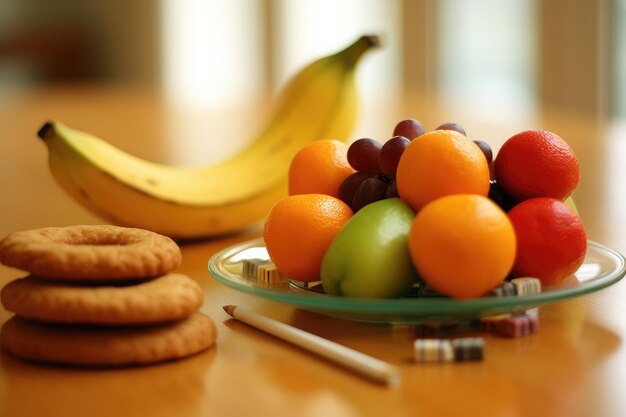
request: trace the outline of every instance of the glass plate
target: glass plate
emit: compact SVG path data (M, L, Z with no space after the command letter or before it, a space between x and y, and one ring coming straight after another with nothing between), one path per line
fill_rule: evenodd
M614 284L624 276L626 270L624 257L616 251L595 242L589 241L585 261L575 274L558 285L544 288L541 294L525 296L499 297L484 297L467 300L460 300L444 297L408 297L397 299L373 299L340 297L328 295L318 290L305 288L294 281L278 284L264 284L243 276L243 261L247 259L269 259L262 239L256 239L223 249L210 258L208 265L209 272L216 280L225 285L240 291L269 299L290 304L303 309L346 319L371 322L388 323L417 323L425 319L440 317L453 317L459 319L469 319L485 315L521 312L548 303L588 294Z

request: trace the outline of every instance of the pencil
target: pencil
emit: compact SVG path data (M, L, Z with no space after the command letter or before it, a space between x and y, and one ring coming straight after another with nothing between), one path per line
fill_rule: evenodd
M229 315L238 320L298 346L365 376L377 382L392 386L400 381L400 373L398 368L385 362L331 341L278 321L242 307L233 305L228 305L223 308Z

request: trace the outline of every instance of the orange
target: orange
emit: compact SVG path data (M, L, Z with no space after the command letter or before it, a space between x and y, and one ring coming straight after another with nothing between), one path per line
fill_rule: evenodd
M571 195L578 185L580 172L579 163L571 147L560 137L552 132L539 130L529 130L514 135L503 144L497 155L494 166L496 180L511 196L520 201L535 197L549 197L564 200Z
M297 280L308 282L318 280L323 257L328 247L338 232L351 217L353 213L350 207L338 198L322 194L302 194L287 197L279 201L270 211L265 220L263 236L269 256L279 270L284 274Z
M289 195L316 193L325 194L335 197L339 197L339 188L344 179L355 171L349 164L347 160L347 144L336 140L320 140L308 144L298 151L291 162L288 175L288 189Z
M537 277L546 285L556 284L575 273L584 261L587 245L586 234L582 223L578 216L562 201L550 198L533 198L520 203L511 210L508 215L516 231L518 248L516 260L512 271L514 276L526 276Z
M516 247L516 239L514 229L505 212L489 199L480 195L468 194L458 194L438 198L422 208L413 221L409 234L409 249L412 260L418 272L430 287L446 295L456 298L470 298L482 296L503 281L510 271L515 259Z
M396 183L399 196L416 212L424 206L435 199L447 195L465 193L487 196L489 189L489 168L485 157L479 147L474 142L458 132L447 130L437 130L425 134L412 141L405 150L401 157L397 168Z

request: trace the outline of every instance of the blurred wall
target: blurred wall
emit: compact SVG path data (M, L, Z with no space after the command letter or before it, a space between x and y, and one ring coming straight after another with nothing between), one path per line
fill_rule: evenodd
M371 31L385 35L385 48L365 63L363 70L367 93L396 91L407 95L448 97L450 102L481 110L491 118L493 112L528 113L547 107L587 114L603 113L626 116L626 34L624 22L626 0L294 0L131 0L48 0L0 0L0 89L48 81L114 81L152 86L179 94L186 88L201 97L198 101L223 105L227 99L273 88L307 60L340 47L357 34ZM204 33L219 33L215 43L195 34L197 27Z
M159 2L150 0L135 0L127 2L122 0L100 1L58 0L46 1L24 0L0 0L0 87L54 80L68 81L87 80L110 80L155 85L160 81L160 56L159 45L155 41L159 35Z

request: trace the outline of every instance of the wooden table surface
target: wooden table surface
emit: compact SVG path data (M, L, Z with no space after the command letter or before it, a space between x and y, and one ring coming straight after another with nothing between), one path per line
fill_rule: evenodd
M625 416L626 406L623 391L626 384L626 280L590 295L553 304L539 308L540 332L513 340L487 335L483 362L422 366L411 361L414 327L365 324L328 317L244 294L218 284L207 272L207 260L220 248L260 236L257 228L236 235L181 244L184 259L179 271L198 281L206 291L203 311L216 322L219 333L216 348L184 360L154 366L109 370L72 369L27 363L2 353L0 357L0 416L292 416L403 416L424 415L447 416ZM34 133L46 119L55 119L95 134L139 156L167 162L214 160L235 150L255 132L241 132L238 121L249 116L252 128L258 123L253 117L254 103L238 109L194 111L169 104L156 94L127 88L74 87L5 94L0 99L0 237L14 231L54 225L91 224L103 222L73 202L52 179L47 167L47 153ZM582 180L575 197L590 238L626 254L626 199L623 186L626 175L626 129L616 121L544 111L527 118L481 118L467 110L404 99L401 105L365 106L365 116L354 134L385 138L397 120L409 115L423 120L429 128L451 119L464 125L472 137L486 139L496 150L507 137L526 128L547 128L565 137L576 151L582 165ZM402 367L403 381L398 385L387 389L230 318L220 308L226 304L245 305L280 320ZM0 266L0 286L25 273ZM10 313L0 309L0 324L10 317Z

